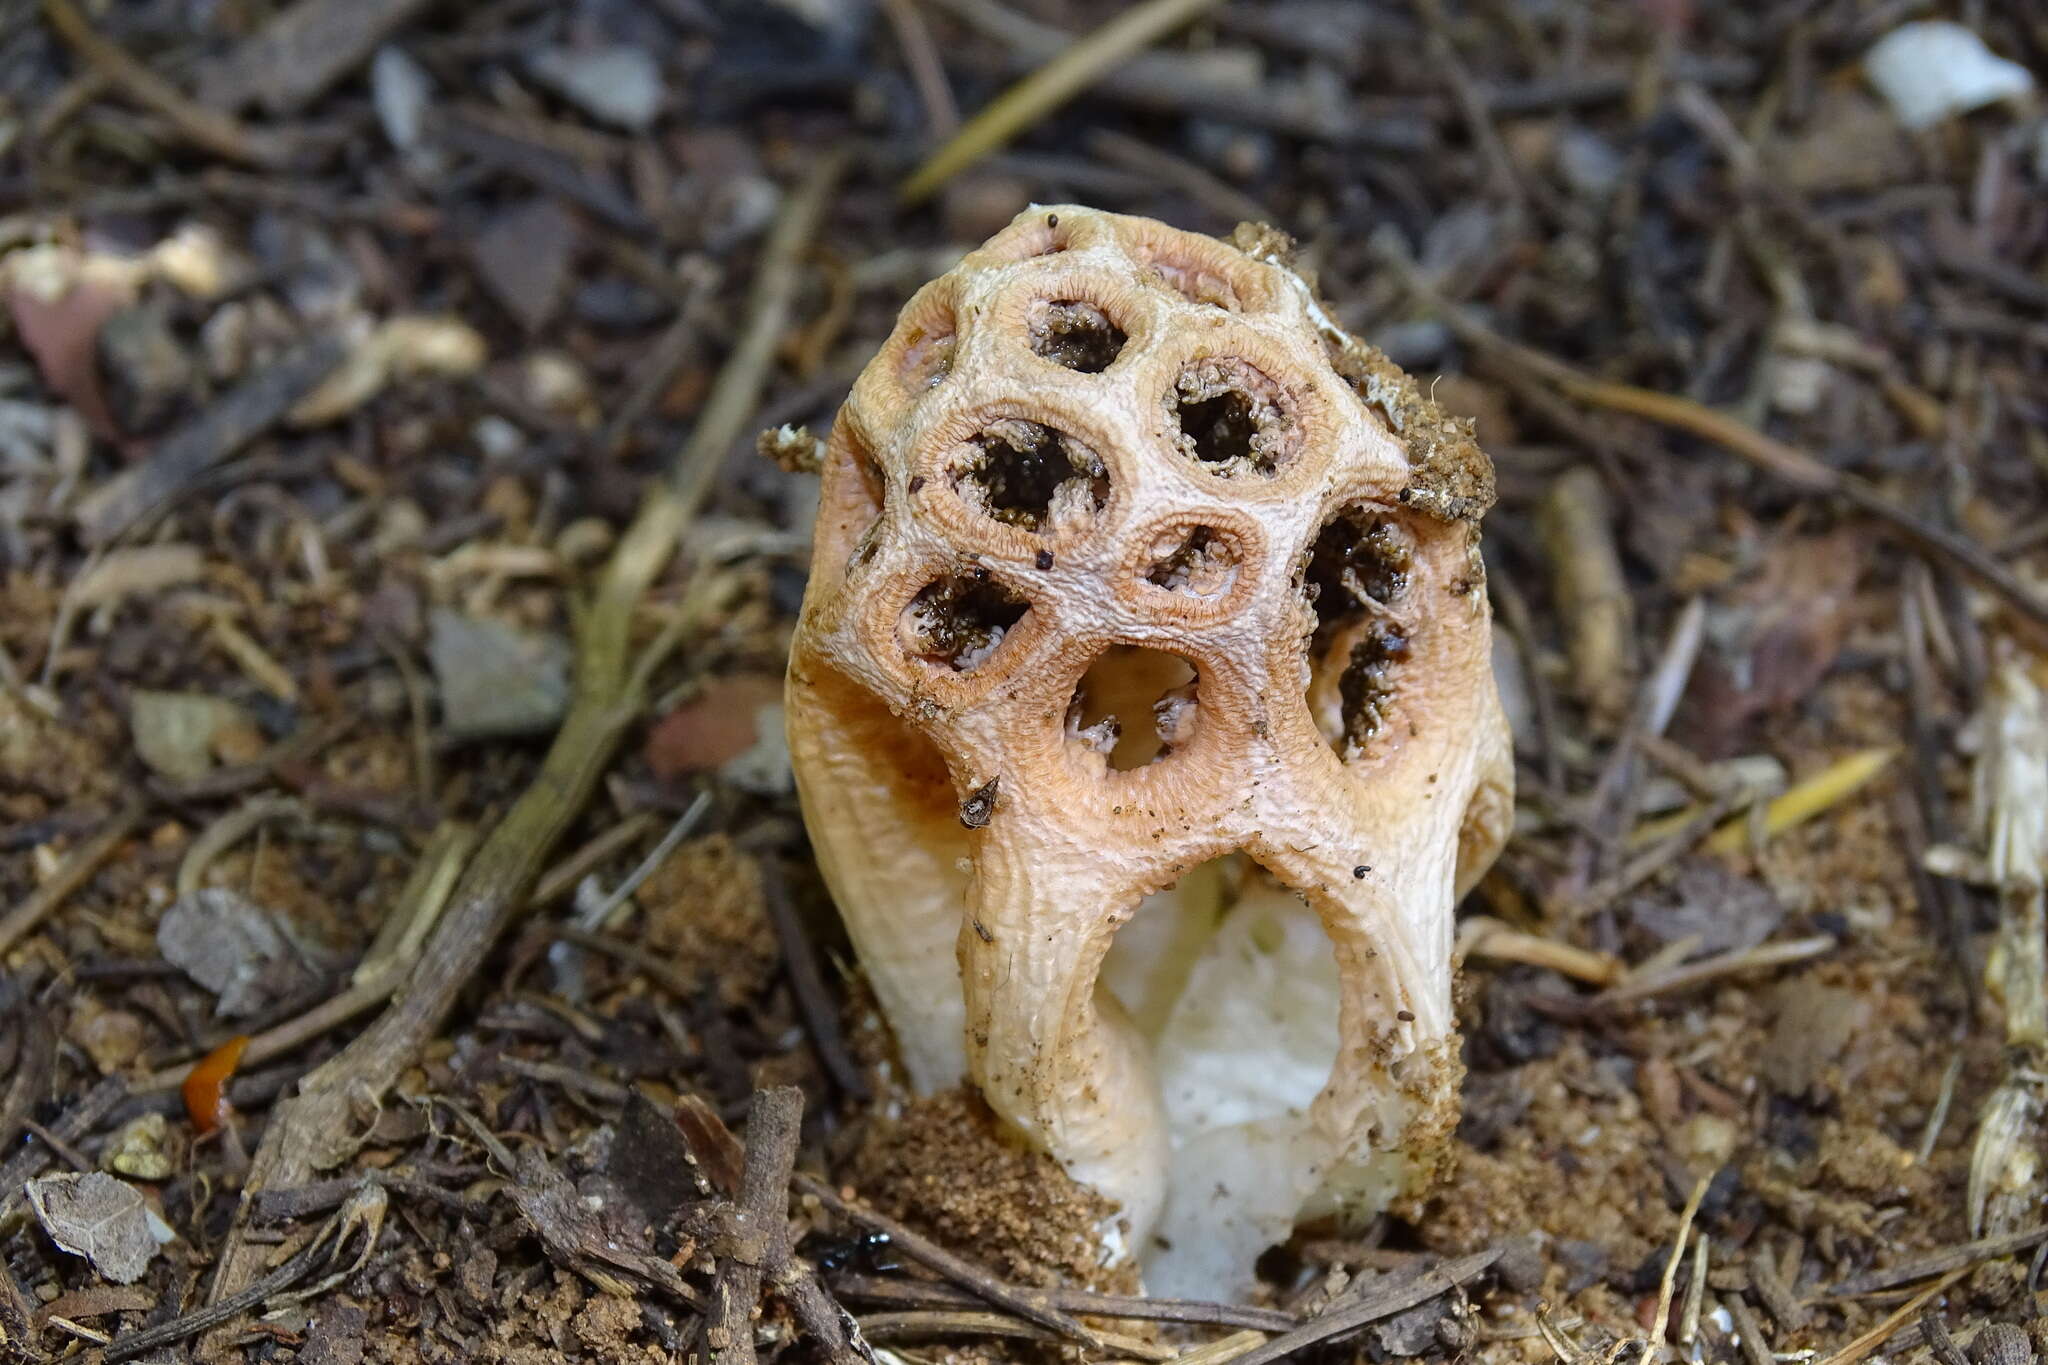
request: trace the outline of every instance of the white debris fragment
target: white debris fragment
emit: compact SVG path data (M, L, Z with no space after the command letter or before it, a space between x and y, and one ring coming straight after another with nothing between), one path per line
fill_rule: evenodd
M1906 23L1879 40L1864 56L1864 70L1871 83L1886 100L1902 125L1913 130L1928 128L1952 114L1967 112L2001 100L2025 94L2034 87L2029 70L1992 52L1972 30L1947 20Z
M388 140L401 152L410 151L418 144L433 91L432 80L418 62L398 47L387 45L378 51L371 67L372 94L378 118Z
M640 48L622 45L588 49L549 47L533 53L527 60L528 71L539 81L592 116L636 132L648 129L660 112L663 95L662 74L653 57Z

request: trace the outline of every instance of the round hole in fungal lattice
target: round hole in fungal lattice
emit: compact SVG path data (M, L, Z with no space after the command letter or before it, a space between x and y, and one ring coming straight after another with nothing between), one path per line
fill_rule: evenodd
M1132 646L1112 646L1092 663L1077 686L1066 721L1069 741L1102 755L1111 771L1131 771L1162 759L1192 740L1197 722L1197 671L1187 659L1172 653Z
M1128 340L1128 334L1095 305L1075 300L1053 300L1036 303L1030 311L1028 326L1030 346L1037 355L1063 367L1083 373L1100 373L1116 360Z
M1109 490L1107 467L1091 449L1056 429L1024 419L1000 419L964 444L952 467L955 486L969 503L993 519L1034 531L1043 531L1053 524L1105 506Z
M966 673L983 665L1029 611L1029 602L983 571L972 571L939 577L922 589L908 605L898 623L898 641L907 654L933 666Z
M1210 600L1228 594L1237 581L1242 561L1241 550L1233 537L1201 525L1173 529L1160 537L1152 547L1152 561L1144 576L1149 584L1164 591Z
M1413 543L1400 522L1387 512L1368 506L1354 506L1340 512L1324 524L1309 552L1302 583L1318 622L1311 644L1311 705L1323 734L1342 755L1357 751L1385 729L1398 688L1400 667L1414 644L1415 624L1410 602L1416 565Z
M1166 398L1172 438L1182 453L1216 473L1232 478L1249 472L1268 477L1275 475L1292 454L1295 426L1274 382L1242 360L1223 358L1198 361L1184 368Z

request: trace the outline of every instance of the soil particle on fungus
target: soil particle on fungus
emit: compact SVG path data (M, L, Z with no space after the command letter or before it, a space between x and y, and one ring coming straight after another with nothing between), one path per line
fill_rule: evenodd
M648 943L686 978L714 984L720 1003L736 1008L759 995L779 966L779 950L765 906L760 871L752 858L738 850L730 838L721 834L683 844L664 861L635 896L646 912Z
M1110 1269L1100 1264L1097 1233L1115 1211L1106 1199L1074 1183L1050 1156L1029 1148L1002 1130L998 1119L979 1096L956 1090L910 1102L899 1119L874 1121L844 1175L866 1199L949 1248L968 1253L1010 1282L1046 1286L1063 1283L1109 1292L1136 1292L1136 1274L1132 1268Z
M1363 401L1385 419L1407 452L1414 479L1402 495L1403 503L1442 521L1476 521L1496 500L1493 466L1476 442L1473 421L1450 414L1381 349L1331 328L1324 332L1325 349L1333 368ZM1246 222L1239 225L1230 239L1236 247L1296 275L1312 296L1319 294L1314 277L1296 270L1294 242L1285 233L1264 224Z
M1493 466L1476 442L1471 419L1452 416L1426 395L1419 385L1378 348L1347 336L1341 344L1326 337L1326 350L1334 369L1369 407L1385 419L1407 452L1413 480L1400 496L1403 504L1444 521L1476 521L1495 501Z

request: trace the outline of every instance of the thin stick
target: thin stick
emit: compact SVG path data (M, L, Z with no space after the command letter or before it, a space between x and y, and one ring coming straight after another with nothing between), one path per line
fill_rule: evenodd
M1095 1317L1156 1321L1188 1325L1229 1326L1271 1333L1290 1331L1301 1324L1295 1316L1277 1310L1198 1301L1099 1294L1065 1287L1046 1290L1056 1307L1072 1313ZM970 1307L982 1301L969 1291L945 1283L897 1277L840 1274L832 1277L832 1287L841 1297L897 1307L940 1308Z
M761 1298L763 1266L771 1257L770 1247L778 1240L787 1243L789 1186L800 1134L803 1099L801 1091L791 1086L754 1092L750 1108L741 1191L733 1212L732 1244L721 1257L705 1331L713 1362L746 1364L756 1360L752 1322Z
M108 81L146 108L166 119L188 142L219 156L261 169L276 170L287 165L289 154L275 138L259 135L232 118L194 102L148 66L97 33L71 0L43 0L44 17L65 41Z
M864 1099L870 1091L864 1074L846 1046L838 1024L839 1005L826 985L816 952L792 902L782 870L772 849L763 849L758 858L765 905L786 966L789 982L807 1032L826 1072L846 1095Z
M874 1314L858 1320L863 1334L876 1340L907 1339L915 1340L946 1336L996 1336L1060 1344L1065 1338L1028 1322L1010 1316L982 1311L927 1310ZM1121 1334L1102 1332L1101 1338L1105 1345L1117 1353L1137 1360L1162 1362L1176 1359L1175 1349Z
M76 1142L85 1138L128 1093L127 1085L119 1077L105 1077L75 1102L50 1128L59 1141ZM0 1226L8 1225L24 1195L22 1186L45 1168L53 1149L39 1143L24 1145L0 1167Z
M1004 1308L1067 1339L1100 1350L1102 1341L1080 1322L1056 1307L1044 1292L1005 1285L977 1267L887 1216L844 1199L827 1182L799 1173L794 1182L800 1193L817 1198L828 1210L852 1222L887 1235L896 1250L972 1292L985 1302Z
M1513 929L1503 922L1483 915L1469 918L1460 926L1458 955L1543 967L1597 986L1613 985L1626 974L1626 967L1610 955L1590 951L1558 940Z
M529 902L533 909L543 908L571 892L582 878L611 857L635 843L655 826L657 818L652 811L641 811L608 828L559 862L539 879Z
M1487 1269L1501 1254L1497 1247L1436 1266L1390 1285L1369 1287L1355 1299L1350 1299L1323 1315L1236 1358L1237 1365L1269 1365L1313 1345L1435 1298Z
M575 918L579 927L595 932L605 928L613 913L659 869L679 844L695 830L709 811L713 800L711 792L707 790L698 795L657 844L627 876L599 903L587 913L579 911Z
M310 1009L251 1037L238 1062L243 1069L291 1052L387 1000L405 980L406 972L418 958L418 946L442 912L475 840L475 830L464 822L448 821L437 829L388 914L389 937L383 928L357 970L350 986ZM151 1093L179 1088L195 1063L185 1063L162 1070L136 1083L136 1094Z
M1011 86L955 133L903 184L899 195L907 205L919 203L959 172L998 148L1119 64L1216 5L1220 0L1143 0L1071 45L1038 69Z
M1739 1294L1730 1294L1720 1300L1726 1308L1734 1326L1738 1346L1747 1365L1774 1365L1773 1355L1764 1337L1762 1324L1754 1308Z
M787 1235L771 1238L765 1247L763 1265L766 1281L792 1307L798 1320L822 1348L831 1365L852 1365L857 1360L876 1365L872 1350L850 1328L850 1317L805 1261L796 1257ZM729 1197L736 1194L745 1177L746 1150L710 1106L695 1095L685 1094L677 1102L672 1115L694 1160L715 1191ZM777 1119L776 1142L786 1142L794 1151L801 1112Z
M390 1009L343 1051L304 1079L299 1096L280 1104L255 1156L209 1298L228 1300L259 1276L267 1251L247 1240L254 1198L267 1188L305 1184L315 1171L345 1160L355 1146L356 1106L380 1101L442 1022L527 897L551 852L584 807L642 701L629 656L634 609L670 559L723 461L755 408L796 292L798 266L847 163L844 154L826 155L789 198L762 254L746 315L749 321L691 437L662 480L647 489L640 510L616 547L578 631L573 703L535 778L485 839L454 893L451 907Z
M883 8L897 39L925 110L928 124L934 138L950 137L961 124L958 107L947 79L942 59L915 0L883 0Z
M1594 1006L1614 1006L1693 989L1728 976L1778 968L1825 954L1839 945L1832 936L1819 935L1720 954L1664 972L1637 976L1600 994L1587 1003Z
M143 817L143 805L133 802L119 810L97 834L76 849L64 860L50 880L29 894L0 921L0 955L4 955L59 908L73 891L83 884L130 835Z
M1865 1294L1905 1284L1928 1276L1971 1267L1980 1262L2012 1254L2048 1240L2048 1223L2026 1229L1958 1245L1886 1268L1869 1271L1839 1283L1826 1291L1827 1297L1836 1298Z

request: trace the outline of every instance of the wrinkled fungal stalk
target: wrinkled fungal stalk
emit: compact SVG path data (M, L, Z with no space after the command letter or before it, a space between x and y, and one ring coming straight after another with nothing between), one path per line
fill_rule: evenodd
M1451 997L1452 903L1497 853L1510 817L1511 753L1492 678L1478 518L1491 500L1491 469L1462 424L1445 418L1379 353L1334 329L1270 232L1242 227L1233 246L1145 221L1065 206L1033 209L913 299L839 415L828 450L813 566L787 686L791 748L817 855L919 1091L972 1081L1002 1118L1120 1206L1105 1254L1141 1257L1152 1291L1232 1293L1303 1212L1375 1210L1423 1174L1455 1119L1458 1068Z

